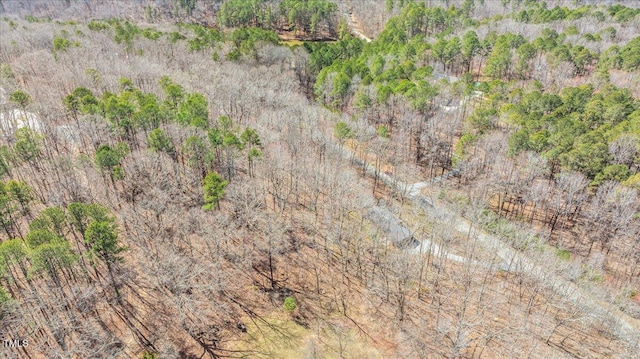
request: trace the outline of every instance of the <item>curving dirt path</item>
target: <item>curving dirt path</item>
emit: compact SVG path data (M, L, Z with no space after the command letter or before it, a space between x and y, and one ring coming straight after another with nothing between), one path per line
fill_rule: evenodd
M552 272L542 263L537 262L502 241L497 237L489 234L480 229L467 219L455 213L444 206L434 202L420 193L420 189L434 183L446 179L449 174L435 178L429 181L412 184L407 184L388 174L378 171L370 164L364 162L343 146L339 146L327 136L322 136L327 145L340 153L343 159L350 161L359 168L363 168L368 176L375 177L387 186L403 194L432 217L444 223L448 223L452 229L466 235L472 233L477 236L478 241L489 251L496 254L501 260L500 264L491 268L526 274L531 276L548 285L550 289L570 300L576 305L598 317L611 319L617 326L618 333L640 349L640 321L626 314L613 305L593 297L577 285ZM429 250L444 256L448 259L459 262L464 262L468 259L443 252L440 247L429 241L423 240L418 248L417 252ZM490 263L477 262L482 266L490 266Z
M353 35L367 42L371 42L373 40L366 36L363 31L359 23L351 11L352 7L350 1L346 1L347 12L344 15L346 19L347 26L350 30Z

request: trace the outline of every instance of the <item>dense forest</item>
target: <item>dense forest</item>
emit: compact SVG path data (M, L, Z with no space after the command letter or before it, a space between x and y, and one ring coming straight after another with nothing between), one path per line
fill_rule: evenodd
M0 0L0 356L10 358L592 358L633 358L640 352L640 6L633 1L433 0L133 0Z

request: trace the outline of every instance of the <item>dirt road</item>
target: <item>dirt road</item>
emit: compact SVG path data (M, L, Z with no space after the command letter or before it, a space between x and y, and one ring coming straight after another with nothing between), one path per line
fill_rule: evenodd
M357 37L367 42L371 42L373 40L366 36L357 20L354 16L351 10L351 5L349 1L347 1L346 4L347 11L343 14L345 15L347 26L352 34Z
M465 218L455 213L444 206L422 195L419 190L429 185L431 181L422 182L414 184L407 184L388 174L378 171L370 163L365 163L343 146L339 146L327 136L323 136L327 145L339 152L344 159L350 161L360 169L364 168L368 176L376 177L388 187L406 196L416 205L422 208L431 217L448 225L453 229L465 235L470 234L477 236L478 241L489 251L497 255L503 264L495 267L503 270L522 273L531 276L593 315L597 317L610 319L617 325L618 333L640 349L640 321L622 312L615 306L591 296L578 286L555 273L542 263L538 263L523 253L518 251L498 238L485 232ZM433 247L433 243L424 242L417 251L426 250L434 250L438 252L439 247ZM465 262L465 258L439 252L452 261Z

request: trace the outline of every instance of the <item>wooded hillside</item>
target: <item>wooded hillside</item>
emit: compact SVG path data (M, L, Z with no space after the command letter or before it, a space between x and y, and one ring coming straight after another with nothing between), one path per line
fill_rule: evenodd
M10 358L562 358L632 358L640 351L640 91L640 10L626 3L511 1L268 1L4 1L0 1L0 312L0 356Z

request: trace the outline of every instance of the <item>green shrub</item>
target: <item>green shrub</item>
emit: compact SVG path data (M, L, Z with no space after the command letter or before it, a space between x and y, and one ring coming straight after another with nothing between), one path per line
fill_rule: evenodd
M296 308L297 307L296 303L296 299L293 297L286 297L283 304L283 308L287 311L289 312L293 312Z
M570 251L566 249L557 249L556 254L560 259L569 261L568 260L570 259L571 255Z

